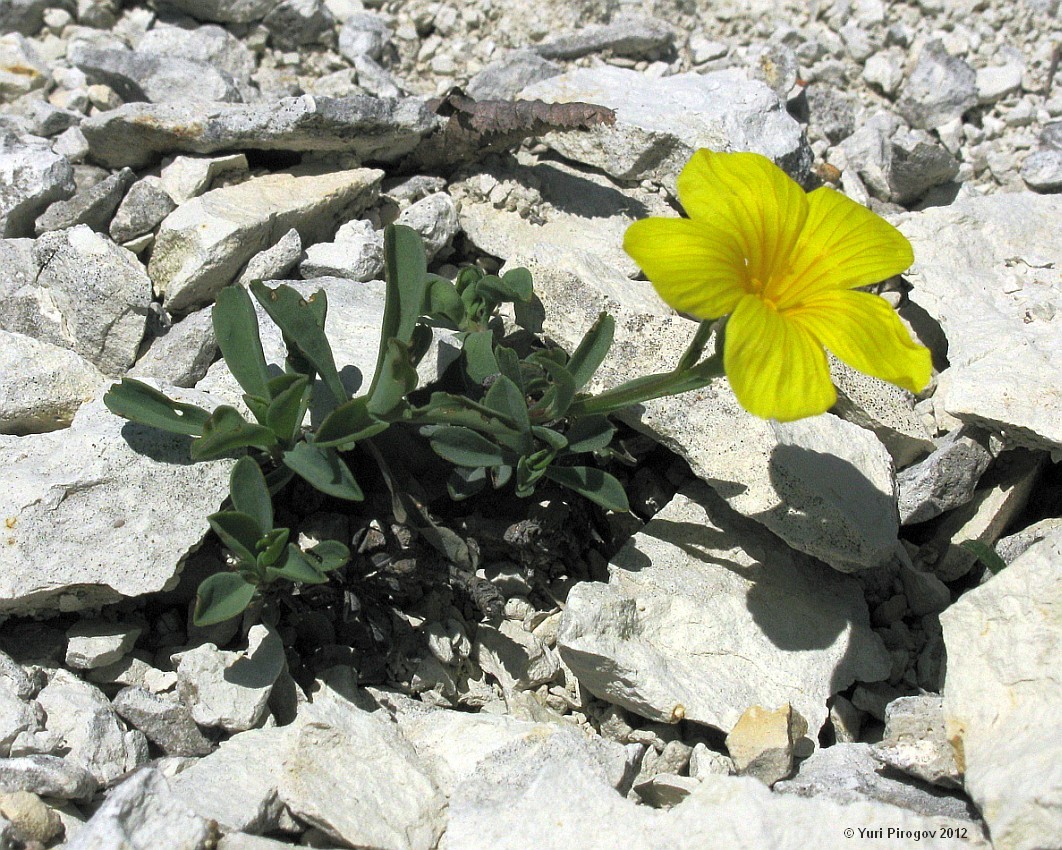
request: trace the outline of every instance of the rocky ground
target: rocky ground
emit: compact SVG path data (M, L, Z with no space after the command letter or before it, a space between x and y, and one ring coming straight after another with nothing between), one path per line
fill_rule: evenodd
M1062 847L1062 684L1058 670L1062 576L1062 278L1062 87L1057 0L649 2L374 2L349 0L0 0L0 493L0 847L268 850L288 846L461 850L523 848ZM914 268L881 289L934 355L934 383L918 398L835 364L840 400L830 414L786 425L752 419L724 384L622 413L632 514L610 515L558 491L433 509L469 546L467 561L447 564L388 515L388 499L372 495L353 511L299 490L280 509L305 539L345 538L357 555L330 584L295 593L276 624L191 625L195 585L226 562L203 519L226 497L231 460L188 464L186 443L117 420L99 400L115 377L136 376L202 405L241 404L239 387L218 355L208 308L223 285L259 278L327 292L337 365L371 374L383 308L381 227L397 219L423 234L436 272L453 277L461 265L531 268L551 339L572 347L602 308L617 317L617 340L598 387L672 366L694 329L659 301L619 245L631 220L675 213L674 177L697 147L763 152L809 188L828 182L892 220L915 246ZM421 379L437 378L454 349L444 335ZM996 575L963 542L982 542L1008 565ZM266 354L280 360L284 343L262 316Z

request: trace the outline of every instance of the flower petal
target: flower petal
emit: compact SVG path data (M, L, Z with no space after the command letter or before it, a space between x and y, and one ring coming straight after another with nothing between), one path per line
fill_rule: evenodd
M886 300L870 293L848 290L835 290L819 294L813 301L786 314L793 322L803 328L839 358L857 370L900 386L912 392L919 392L929 383L932 370L931 355L928 349L913 341L906 328Z
M791 278L786 290L776 302L782 310L795 306L825 290L854 288L882 281L907 269L913 263L913 251L907 239L894 227L872 211L832 189L822 187L808 194L809 211L800 239L792 255Z
M704 148L696 152L677 178L678 195L683 207L692 219L706 222L735 234L747 259L750 275L761 289L774 276L785 271L808 214L808 201L803 189L767 158L756 153L716 153Z
M624 249L639 264L663 300L677 310L691 314L700 319L712 319L729 313L745 291L746 270L740 246L732 235L689 219L649 218L632 223L625 234Z
M799 325L789 320L761 298L749 294L739 302L726 325L724 348L724 363L728 379L740 403L750 412L761 417L788 421L823 413L836 401L836 393L830 379L828 361L821 345Z

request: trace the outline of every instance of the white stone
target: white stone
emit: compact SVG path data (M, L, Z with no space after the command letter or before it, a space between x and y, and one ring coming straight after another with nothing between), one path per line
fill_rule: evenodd
M979 478L992 460L986 435L977 429L965 427L956 429L941 439L935 451L923 461L900 472L897 477L901 523L906 524L923 522L968 502L972 498Z
M238 285L247 286L254 280L273 280L284 276L296 263L302 255L302 241L298 231L292 228L272 245L251 258L240 274L236 282Z
M73 351L17 333L0 330L0 359L6 366L0 374L0 433L23 434L51 431L68 426L80 405L98 394L106 378L94 365Z
M193 718L200 726L217 727L231 733L246 731L261 724L266 717L270 692L285 663L283 644L275 631L266 625L258 624L249 629L247 649L242 651L224 651L209 643L174 655L171 660L177 665L178 689L182 699L191 709Z
M67 666L77 669L93 669L117 662L131 650L142 631L141 626L98 620L90 620L86 619L79 622L67 630L67 647L65 659Z
M600 125L586 131L547 134L545 141L564 157L602 169L608 174L628 181L650 178L672 181L696 149L706 147L718 150L754 151L771 158L800 180L805 177L811 162L810 150L797 122L789 115L776 94L761 82L749 80L744 72L733 69L706 74L686 73L655 79L634 71L607 66L579 69L531 85L523 90L519 97L554 102L582 101L608 107L617 113L614 126Z
M417 201L402 211L396 221L397 224L409 226L418 232L422 238L426 256L429 263L441 252L449 248L451 242L459 230L458 213L453 199L445 192L436 192Z
M482 669L496 679L506 693L516 690L527 690L552 681L560 671L560 662L555 651L534 635L524 629L522 623L506 620L496 628L488 624L481 624L477 631L477 636L473 646L473 656Z
M180 559L201 540L208 529L204 516L216 510L228 493L231 459L189 464L186 438L131 424L109 412L98 399L81 406L69 430L21 437L0 436L0 460L5 471L5 486L0 489L0 514L5 520L0 551L0 611L13 615L52 610L74 611L158 591L175 582ZM162 388L172 397L211 409L214 405L200 392Z
M1062 533L1058 531L1030 548L987 583L965 594L940 617L948 659L943 696L944 726L964 776L964 787L982 812L997 850L1032 850L1053 845L1062 833L1062 720L1057 709L1062 702L1062 681L1058 663L1062 650Z
M1062 303L1062 262L1055 223L1062 217L1062 197L1022 192L963 199L952 205L901 216L896 225L912 243L916 263L906 275L915 287L911 298L941 324L947 336L950 367L941 374L934 401L955 417L1003 434L1010 443L1054 451L1062 449L1062 372L1056 366L1062 359L1062 314L1055 305ZM1011 284L1015 278L1022 284L1017 290Z
M148 348L129 371L128 376L142 380L149 378L161 383L182 387L191 387L203 377L215 358L218 349L210 310L205 308L189 314L179 321L172 323L163 333L152 340Z
M19 698L14 688L9 685L6 680L0 680L0 757L9 757L12 744L24 733L34 734L40 729L41 723L37 715L36 703Z
M609 584L583 582L571 589L557 639L562 658L590 693L653 720L672 723L684 719L730 731L748 706L791 704L806 720L813 739L827 717L826 699L855 680L878 681L888 674L888 655L870 628L865 603L858 583L788 549L760 525L738 516L702 483L681 492L614 557Z
M312 176L275 173L253 178L239 185L212 190L184 204L164 219L160 226L148 271L157 290L164 295L167 309L181 313L212 300L220 288L233 281L243 266L256 254L271 245L294 226L304 242L314 242L375 200L383 173L378 170L356 169Z
M946 736L942 706L942 697L934 695L922 695L895 699L886 708L886 726L883 740L872 748L873 756L888 766L905 772L923 781L949 787L961 787L961 775L956 760L956 754Z
M306 249L305 258L299 265L299 270L304 278L339 277L362 282L381 279L384 267L384 256L383 233L375 230L369 221L359 220L348 222L340 227L333 241L313 244Z
M34 90L47 86L52 79L47 66L34 47L34 43L19 33L10 32L0 37L0 102L11 101Z
M902 52L895 47L884 51L876 53L867 60L863 68L862 76L864 81L879 88L885 95L890 96L895 94L904 78L904 57Z
M1020 90L1022 78L1025 70L1022 64L1014 63L1001 66L996 66L979 69L976 73L976 85L979 104L991 104L1016 91Z
M163 166L160 173L161 186L176 204L180 205L204 193L220 175L246 174L248 170L246 155L241 153L214 157L177 156L168 164Z

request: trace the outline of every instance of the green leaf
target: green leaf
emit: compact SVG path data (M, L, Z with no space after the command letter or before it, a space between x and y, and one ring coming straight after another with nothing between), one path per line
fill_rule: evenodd
M568 452L573 453L593 452L604 448L610 444L616 430L606 416L587 416L573 420L566 434L568 441Z
M257 543L267 529L262 529L255 517L240 511L221 511L207 517L208 522L223 544L229 548L240 560L249 564L255 564L257 560Z
M281 443L289 443L298 437L312 394L310 379L304 375L285 375L281 378L290 379L286 388L280 389L281 384L277 384L277 390L266 412L265 423L273 432Z
M548 468L549 460L553 458L553 453L548 450L544 450L520 458L516 466L516 473L515 492L518 497L525 498L533 494L536 485L546 472Z
M295 582L300 582L306 584L320 584L327 581L327 577L320 572L310 561L306 559L303 552L294 544L289 544L286 550L284 559L276 565L266 569L266 580L271 582L278 578L282 578Z
M351 446L359 440L369 438L387 429L389 423L369 413L367 397L362 396L351 400L336 408L323 420L316 433L314 444L319 447Z
M347 400L349 396L339 377L332 351L323 327L318 324L318 318L327 308L327 296L322 289L306 299L296 290L285 284L272 289L260 281L254 281L250 286L251 291L275 324L282 330L289 349L293 346L315 369L335 399L337 405Z
M434 339L434 335L431 328L424 324L417 324L414 330L411 341L409 345L409 357L412 365L416 367L427 353Z
M270 400L245 393L241 396L255 420L260 424L266 424Z
M408 347L397 339L389 339L384 348L384 355L378 365L379 372L374 376L372 385L367 396L367 409L369 413L382 419L391 420L398 417L405 408L405 397L416 388L419 377L411 361Z
M534 295L532 275L527 268L517 267L507 271L501 276L501 280L508 290L514 294L514 300L517 302L530 303Z
M506 454L498 445L475 431L468 428L457 426L442 426L430 434L429 441L434 451L445 459L459 466L468 467L487 467L500 465L506 462Z
M973 539L962 541L959 545L974 556L987 569L993 574L997 574L1002 570L1006 568L1007 564L994 548L980 541Z
M322 447L306 442L300 442L292 449L284 453L283 463L321 492L338 498L355 501L364 500L364 494L346 464L335 449Z
M561 451L568 446L568 441L566 436L550 428L539 426L532 426L532 432L533 436L545 443L551 449L556 453Z
M289 540L290 530L286 528L277 528L268 532L260 538L256 545L257 556L256 561L257 565L263 568L275 565L283 554Z
M315 568L324 573L330 572L341 567L350 560L350 549L338 540L325 540L308 549L304 554Z
M256 588L237 573L221 572L210 576L200 583L197 593L193 619L195 625L201 627L217 624L241 614L248 606L254 596Z
M479 386L490 377L497 374L500 370L493 349L494 336L491 330L484 330L469 333L465 336L462 348L465 358L465 368L468 376L473 385Z
M539 363L549 375L552 381L551 385L539 402L529 411L529 415L539 421L553 421L564 416L575 397L575 382L571 374L566 367L555 361L544 359Z
M259 537L273 529L274 516L271 498L264 475L256 461L245 455L237 461L230 474L230 496L235 511L252 517L257 524Z
M494 348L494 354L500 373L514 382L522 394L526 394L518 356L515 350L501 345Z
M537 295L533 295L529 303L518 302L514 303L514 317L517 324L532 334L542 334L545 315L545 309Z
M116 415L137 423L157 428L168 432L191 436L201 435L210 414L197 406L174 401L159 391L140 381L124 377L120 383L113 384L103 397L106 407Z
M485 467L469 468L459 466L454 468L447 481L447 490L452 500L459 501L470 497L483 490L487 479Z
M595 467L573 466L569 467L551 467L544 472L546 477L580 494L604 508L615 511L624 512L629 510L629 505L625 491L619 481L611 475Z
M460 327L465 318L465 307L460 295L454 284L445 278L435 275L428 275L428 280L426 300L424 313L429 316L446 318L455 329Z
M467 288L477 283L484 275L483 271L479 268L475 266L464 266L458 273L454 285L456 290L459 295L463 294Z
M582 389L591 379L605 358L613 342L615 327L615 321L609 314L602 312L583 338L568 362L567 367L574 379L576 391Z
M240 448L253 447L268 451L276 447L278 441L271 430L261 425L248 423L236 409L226 405L220 405L213 413L204 425L202 436L192 442L191 455L194 460L205 460L220 457Z
M260 340L258 319L252 301L242 286L226 286L219 292L212 310L212 322L219 347L227 365L240 386L250 395L262 398L270 398L267 387L270 375Z
M413 229L403 225L392 224L385 228L384 241L385 278L388 286L386 298L381 343L393 338L407 344L411 341L414 328L421 313L428 285L425 255L420 235Z
M501 375L491 386L484 397L483 402L487 407L512 421L517 429L523 432L529 431L531 426L525 397L517 385L511 379Z
M413 419L421 418L430 420L431 424L461 425L498 436L520 434L513 419L505 414L463 396L440 392L434 392L431 396L428 404L413 411Z

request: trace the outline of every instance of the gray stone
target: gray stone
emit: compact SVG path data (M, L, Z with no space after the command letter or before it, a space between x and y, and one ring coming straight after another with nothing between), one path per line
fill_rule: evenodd
M33 697L42 685L44 681L38 681L36 677L31 678L19 663L6 653L0 650L0 687L11 693L20 700L27 700Z
M729 732L748 706L791 704L806 720L813 739L827 717L826 699L856 679L873 681L886 677L889 666L884 648L870 630L863 596L856 582L790 550L759 525L736 514L702 483L681 493L620 551L611 563L609 584L579 583L570 591L557 640L562 659L592 694L655 721L674 722L684 718Z
M956 761L956 753L946 736L942 706L942 697L935 695L923 695L895 699L886 707L886 725L883 740L871 748L873 756L887 766L905 772L925 782L951 788L961 787L962 776Z
M83 224L71 229L44 234L33 245L33 255L37 271L35 280L14 279L0 280L0 326L7 330L25 334L45 342L72 349L108 375L121 374L132 365L146 327L148 307L152 296L151 282L136 257Z
M976 85L978 102L983 105L993 103L1021 89L1022 79L1025 69L1023 64L1015 62L1001 66L993 66L982 68L976 71Z
M128 190L136 180L135 175L129 168L123 169L89 188L75 193L71 198L53 203L36 221L35 228L37 234L84 224L101 233L108 232L113 215Z
M17 836L27 843L38 842L40 847L54 838L62 831L62 824L58 815L33 792L20 791L0 796L0 815L11 823Z
M0 102L11 101L34 90L47 86L52 79L45 61L41 59L32 42L17 32L0 36Z
M292 228L272 245L252 257L242 271L236 281L238 285L247 286L252 280L279 280L291 270L303 254L301 238L297 229Z
M283 762L296 737L297 726L249 730L238 734L225 741L214 751L174 777L171 783L175 795L200 816L217 822L226 830L250 832L272 832L281 825L284 806L277 793Z
M98 788L98 782L89 771L73 760L50 755L27 755L15 758L0 759L0 790L5 792L28 791L42 796L65 800L88 800Z
M401 212L396 223L411 227L420 234L427 259L429 263L441 253L445 256L454 237L459 230L458 213L453 199L446 192L437 192L417 201Z
M900 112L913 127L929 130L934 129L958 117L978 103L976 72L963 59L949 55L941 40L932 40L924 45L915 66L902 88L897 105Z
M166 780L158 769L146 768L133 774L114 789L92 817L66 846L68 850L112 850L118 848L133 850L209 850L215 846L219 836L216 825L197 816L174 797Z
M497 628L485 623L477 629L476 639L473 645L473 657L482 669L497 680L506 694L516 690L528 690L553 681L560 670L560 662L555 650L546 645L543 641L523 628L521 623L505 619Z
M291 844L286 842L243 833L230 833L223 836L217 846L217 850L290 850Z
M95 686L82 681L66 671L59 668L50 678L48 683L37 696L37 700L47 715L46 729L61 735L68 752L65 757L87 769L102 786L108 784L148 759L147 743L140 731L126 731L103 693Z
M277 4L279 0L171 0L168 4L198 20L223 23L249 23L263 19Z
M248 648L242 651L224 651L209 643L172 655L178 677L178 690L182 700L190 708L195 722L202 726L220 728L230 733L242 732L260 726L269 712L268 702L271 691L285 664L283 645L275 630L260 624L252 627L248 634Z
M1032 545L1048 537L1058 529L1062 528L1062 517L1049 517L1034 523L1019 531L999 539L996 544L995 551L1008 565Z
M941 790L917 784L902 782L879 773L880 766L867 743L836 744L836 745L819 749L801 764L797 775L792 779L778 783L773 787L776 793L832 800L841 804L862 801L875 801L906 809L927 817L944 817L956 820L975 820L977 815L968 801ZM969 830L979 832L979 828L971 824Z
M367 169L356 169L313 176L298 176L288 173L267 174L234 186L215 189L182 205L167 217L160 226L148 270L157 291L164 295L166 308L179 314L212 301L219 289L233 281L243 266L257 253L271 245L294 226L304 241L313 241L376 200L382 171Z
M940 616L948 658L943 696L944 730L957 755L966 790L982 812L996 848L1020 850L1051 846L1062 831L1062 722L1056 709L1062 699L1062 680L1058 675L1062 613L1062 533L1057 532L1030 548L991 580L966 594Z
M394 34L383 17L369 12L357 12L344 21L338 36L338 50L342 56L352 62L364 57L374 60L380 60L384 49Z
M213 750L213 744L200 732L188 708L173 695L157 695L139 687L133 686L125 688L114 697L112 704L117 714L161 748L166 755L181 756L205 756Z
M0 128L0 173L6 176L0 184L0 237L7 238L33 235L35 218L54 202L70 196L75 190L72 166L66 158L53 152L48 140L38 137L18 134Z
M164 333L154 338L147 350L127 373L129 377L141 379L150 378L158 382L180 387L192 387L203 378L217 354L218 348L211 317L211 310L205 308L186 316L166 329Z
M152 693L161 693L170 691L177 685L177 674L171 671L162 671L134 655L129 655L109 665L88 671L86 678L90 681L99 684L140 687Z
M0 453L5 471L5 487L0 490L0 515L10 519L4 535L9 544L0 549L0 611L11 614L91 608L127 597L155 592L176 583L179 561L208 531L204 516L216 510L228 493L230 460L189 464L186 438L131 424L111 414L98 399L81 406L69 430L19 437L0 436ZM211 409L214 403L201 393L163 388L172 397Z
M1062 150L1062 121L1056 121L1044 125L1040 133L1039 139L1041 146L1047 149L1058 150Z
M281 0L263 20L262 24L269 32L272 45L279 50L295 50L304 45L313 45L321 42L324 37L333 35L335 20L325 4L322 0Z
M663 773L654 776L645 782L635 785L634 790L644 804L657 808L670 808L684 801L699 785L699 780L689 776Z
M178 156L163 166L160 173L160 186L178 206L202 194L211 188L211 184L222 175L247 176L248 164L245 154L240 153L214 157Z
M53 0L5 0L4 4L0 6L0 32L7 33L14 31L27 35L35 35L41 28L44 10L53 4Z
M596 53L608 51L615 56L634 58L653 57L674 50L675 30L665 21L645 15L629 13L615 16L608 24L589 24L572 33L563 34L534 46L535 53L546 59L570 60Z
M66 665L75 669L87 670L105 666L117 662L131 651L143 630L142 626L137 626L127 623L88 619L82 619L67 630L67 648L65 658Z
M212 24L189 28L168 25L158 22L137 42L136 48L139 53L179 58L208 64L228 74L238 82L248 82L256 67L255 55L238 39L222 27Z
M384 267L383 244L383 233L375 230L370 221L356 220L343 224L337 232L334 241L313 244L306 249L305 258L299 265L299 271L303 278L340 277L362 282L380 279Z
M795 86L798 74L798 60L792 48L783 42L772 40L759 47L754 47L749 51L748 62L749 75L752 79L762 81L784 102L788 99L789 93Z
M934 208L900 217L896 224L913 245L916 264L905 275L914 286L913 300L941 325L947 337L949 368L941 373L933 404L959 419L1005 435L1006 443L1050 450L1062 449L1062 374L1055 366L1062 358L1062 334L1058 334L1057 304L1062 303L1062 283L1056 270L1062 265L1055 223L1062 215L1062 198L1025 192L963 198L951 206Z
M40 708L35 702L20 699L13 689L4 682L0 684L0 757L5 758L11 755L12 744L23 735L34 735L40 731L44 714L38 715Z
M469 97L479 100L504 100L513 99L526 87L559 74L563 71L561 66L541 57L538 53L526 49L506 52L501 58L492 61L486 65L471 78L465 90Z
M992 460L987 433L965 425L950 432L938 441L936 450L924 460L899 472L897 478L901 524L907 525L925 521L969 502L973 497L978 480Z
M11 107L11 114L20 116L25 119L27 129L30 134L43 137L53 137L79 124L85 116L79 112L54 105L31 94L20 98Z
M394 162L408 153L439 121L418 98L379 98L373 97L325 98L306 95L255 105L208 103L129 104L84 120L81 127L89 143L93 158L111 167L148 165L167 153L181 152L200 153L247 149L348 152L364 161Z
M106 378L95 366L74 352L21 334L0 330L0 359L6 366L0 374L0 433L18 435L51 431L67 427L81 404L96 396Z
M656 79L628 70L606 66L598 68L577 69L526 87L520 97L555 102L582 101L609 107L617 113L614 126L599 125L587 131L546 134L544 141L564 157L595 167L623 180L656 179L671 183L696 149L752 151L768 156L800 182L807 177L812 157L799 125L787 112L775 93L762 83L750 80L742 71L728 70L705 74L689 73Z
M118 243L124 243L152 231L176 206L169 194L163 188L159 177L148 175L132 185L119 206L109 227L110 236Z
M1062 150L1052 149L1043 149L1029 154L1024 160L1021 167L1021 176L1023 180L1030 188L1039 192L1057 192L1062 191Z
M817 130L824 137L836 145L856 130L856 115L855 104L852 98L831 85L820 83L812 83L805 88L811 127Z

